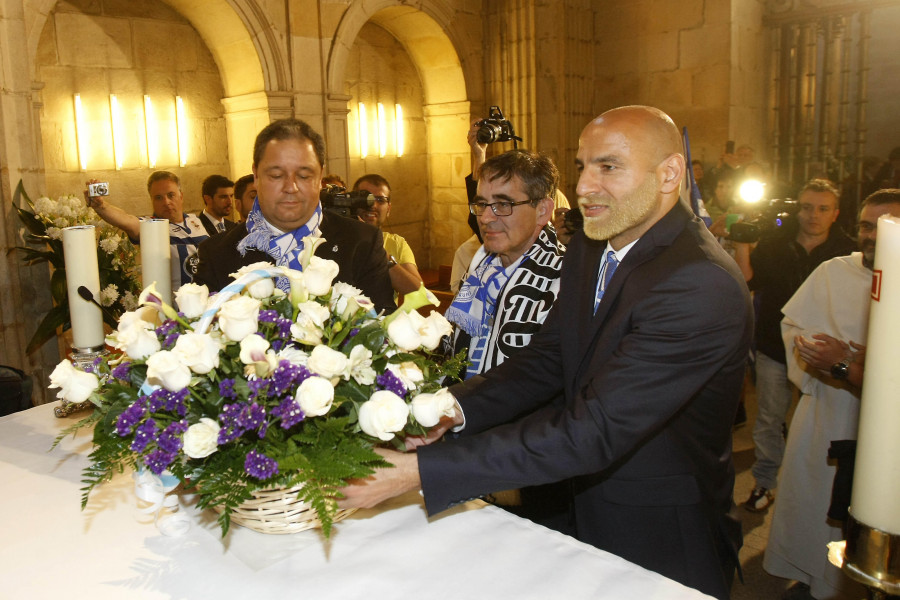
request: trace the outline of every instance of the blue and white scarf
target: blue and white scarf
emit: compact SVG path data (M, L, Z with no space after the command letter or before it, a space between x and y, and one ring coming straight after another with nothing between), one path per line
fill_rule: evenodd
M289 267L296 270L302 270L299 257L304 248L303 237L320 235L319 226L322 220L322 210L321 205L317 205L316 209L310 220L301 227L285 233L273 231L272 227L264 218L259 207L258 197L254 202L253 206L247 217L247 235L238 243L237 248L241 255L245 256L248 249L254 249L264 252L272 258L276 265ZM290 290L290 283L286 277L279 277L276 282L276 286L288 294Z

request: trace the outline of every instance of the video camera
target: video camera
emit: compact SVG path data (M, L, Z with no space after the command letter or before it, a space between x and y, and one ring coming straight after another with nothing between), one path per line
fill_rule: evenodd
M474 124L479 127L476 136L478 143L484 144L488 144L496 142L506 142L512 140L515 146L517 141L522 141L522 138L515 135L514 127L510 121L504 118L503 114L498 106L491 106L489 114L487 118L478 121Z
M762 235L782 227L789 218L795 216L799 211L799 203L791 199L771 199L757 217L748 221L740 221L731 225L729 239L735 242L744 243L753 243L759 240Z
M332 184L323 188L320 192L320 199L323 209L338 215L349 218L356 219L358 210L367 210L375 204L375 196L365 190L361 190L346 192L344 187Z

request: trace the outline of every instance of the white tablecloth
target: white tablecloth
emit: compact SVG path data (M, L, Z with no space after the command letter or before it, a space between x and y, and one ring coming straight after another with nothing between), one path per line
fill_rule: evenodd
M80 510L80 474L90 448L89 431L66 439L54 451L48 452L55 436L78 418L57 419L50 404L0 419L0 541L0 598L47 599L88 598L94 599L151 598L194 599L367 598L508 598L695 599L707 596L599 550L483 503L473 502L428 520L418 494L407 495L378 509L360 511L337 525L328 543L317 530L273 537L235 526L223 540L213 514L188 508L194 526L182 537L163 537L153 524L139 522L131 477L126 474L95 490L85 511Z

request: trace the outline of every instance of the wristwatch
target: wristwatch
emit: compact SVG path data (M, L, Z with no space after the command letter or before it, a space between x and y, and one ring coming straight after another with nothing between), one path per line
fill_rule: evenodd
M832 377L838 380L845 380L849 377L850 363L850 359L844 359L843 361L833 364L830 369L830 373Z
M389 269L397 265L398 264L396 260L392 255L388 255L389 258L388 263L388 267Z

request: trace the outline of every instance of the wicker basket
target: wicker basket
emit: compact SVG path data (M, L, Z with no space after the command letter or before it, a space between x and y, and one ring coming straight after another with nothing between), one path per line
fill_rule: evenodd
M322 526L314 509L307 503L297 498L301 485L290 488L280 488L254 491L251 498L234 509L231 514L231 522L262 533L271 534L290 534ZM356 509L338 510L332 519L335 523L354 513ZM223 512L222 507L214 506L216 512Z

